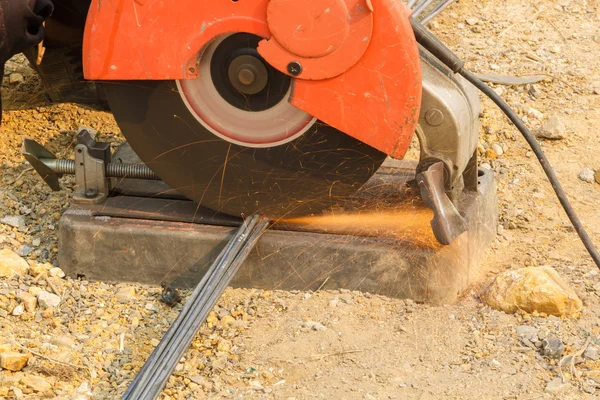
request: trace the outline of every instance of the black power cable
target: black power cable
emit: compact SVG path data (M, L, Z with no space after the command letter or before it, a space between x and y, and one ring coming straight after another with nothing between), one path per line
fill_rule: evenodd
M460 74L494 102L519 130L533 151L547 176L562 206L585 247L599 269L600 267L600 254L594 245L575 211L570 203L566 194L560 183L552 166L534 136L518 116L503 99L475 75L464 68L464 62L441 42L416 19L411 18L411 24L417 40L421 45L454 72Z

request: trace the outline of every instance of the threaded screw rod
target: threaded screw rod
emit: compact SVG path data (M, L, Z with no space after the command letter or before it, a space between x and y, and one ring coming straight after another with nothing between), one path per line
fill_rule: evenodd
M151 180L161 180L150 168L143 164L115 163L109 163L105 165L107 177L136 179ZM71 175L75 174L75 161L63 159L40 159L44 164L58 174L62 174Z

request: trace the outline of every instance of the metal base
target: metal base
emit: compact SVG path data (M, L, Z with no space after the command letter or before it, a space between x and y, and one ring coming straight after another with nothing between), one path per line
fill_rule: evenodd
M480 171L478 192L463 194L458 209L468 222L468 230L446 247L434 241L425 242L419 237L374 237L369 233L318 233L318 227L277 226L265 234L232 282L233 287L289 290L346 289L379 294L435 304L452 304L459 294L480 275L478 262L490 241L495 237L497 216L495 182L492 172ZM156 193L165 193L160 183L146 186L148 192L144 193L143 186L132 182L117 188L121 195L110 197L103 203L95 205L72 206L61 218L59 226L59 259L61 268L70 276L94 280L129 282L157 285L164 281L175 287L193 288L222 249L240 221L234 218L214 214L174 195L157 198ZM386 163L361 191L348 202L346 211L366 213L373 209L400 210L407 205L414 208L425 207L412 186L406 183L414 179L416 163L395 161Z

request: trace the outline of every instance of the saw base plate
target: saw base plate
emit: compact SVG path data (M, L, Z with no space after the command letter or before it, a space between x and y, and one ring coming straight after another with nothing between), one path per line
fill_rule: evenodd
M232 282L233 287L287 290L347 289L435 304L450 304L456 301L460 292L484 275L479 262L485 250L496 234L497 206L494 175L488 171L480 171L479 192L463 194L460 210L468 219L469 229L450 245L444 246L409 235L392 240L384 235L344 234L344 228L326 233L313 224L309 227L279 226L266 233ZM181 288L193 288L226 243L240 221L228 216L217 215L167 191L157 183L125 181L119 185L121 194L110 197L104 203L95 205L73 205L62 217L59 224L59 260L61 267L69 276L96 281L136 282L155 286L166 280L169 285ZM348 204L351 213L363 210L373 198L374 187L385 199L386 206L396 204L416 204L417 210L422 202L415 191L407 190L406 182L414 178L416 163L404 161L386 164Z

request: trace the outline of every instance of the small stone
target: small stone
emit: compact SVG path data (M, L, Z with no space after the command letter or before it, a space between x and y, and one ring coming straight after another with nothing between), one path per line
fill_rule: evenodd
M30 354L26 354L15 352L7 352L3 353L0 353L0 368L12 371L14 372L22 370L27 364L29 359L31 356Z
M584 357L593 361L597 361L600 357L600 353L598 347L594 346L589 346L584 353Z
M54 314L54 307L47 307L42 313L42 317L45 318L51 318Z
M157 311L157 309L155 305L153 303L149 302L145 304L145 309L151 311Z
M23 275L27 273L29 266L27 262L15 253L8 249L3 249L0 253L0 277L12 278L17 275Z
M499 156L501 156L504 152L503 148L499 145L500 144L495 143L493 145L492 143L491 149Z
M32 246L36 247L40 246L41 242L41 239L37 238L32 240Z
M22 245L15 253L22 257L26 257L27 256L33 252L33 248L27 245Z
M25 227L25 220L23 216L7 216L1 219L0 218L0 223L17 228L21 228Z
M41 308L45 309L49 307L57 307L60 303L61 300L60 297L54 294L48 292L44 290L43 290L38 293L37 297Z
M9 83L12 84L16 84L24 82L24 78L22 74L18 73L14 72L16 73L11 73L9 77Z
M497 360L496 359L492 359L489 364L490 368L495 369L499 369L497 368L501 367L501 363Z
M343 294L339 296L339 300L340 300L344 303L349 305L353 304L353 299L351 294Z
M565 348L563 344L561 339L556 337L550 337L542 340L540 352L541 354L550 358L556 359L560 359L563 353Z
M564 124L555 116L550 116L544 123L536 132L537 137L546 139L555 140L565 139L567 136L566 128Z
M537 312L556 316L577 317L582 310L583 305L576 293L567 285L552 267L543 266L541 267L530 267L507 271L497 276L493 283L484 295L485 302L491 307L511 314L520 310L530 313Z
M516 327L516 331L517 335L521 336L530 337L536 337L537 339L538 334L538 330L537 328L526 325L521 325Z
M556 378L548 382L548 383L545 388L544 391L548 393L556 393L564 390L569 388L571 385L567 382L563 383L561 378Z
M20 299L25 308L26 311L31 312L35 311L35 310L37 303L37 299L35 296L28 292L21 292L19 296Z
M49 270L49 275L53 277L60 278L64 278L65 276L65 274L62 269L58 268L59 267L54 267Z
M54 345L62 348L69 349L73 348L75 345L75 343L73 339L67 336L57 336L52 338L50 342Z
M315 331L322 331L327 329L326 327L319 323L314 321L305 321L303 324L303 326Z
M595 179L595 173L592 169L588 168L585 168L578 176L579 179L585 182L590 183L594 183Z
M20 304L13 309L12 314L14 316L19 316L24 314L24 308L22 304Z
M50 390L52 386L46 379L40 376L26 375L21 379L21 383L36 392L46 392Z
M217 345L217 351L224 352L228 352L230 351L232 347L231 342L230 342L226 340L220 340L218 344Z
M136 294L135 287L131 286L126 286L118 289L115 296L118 301L123 303L128 302L134 299Z
M465 21L469 26L473 26L477 25L480 21L479 18L475 17L470 17L465 20Z

